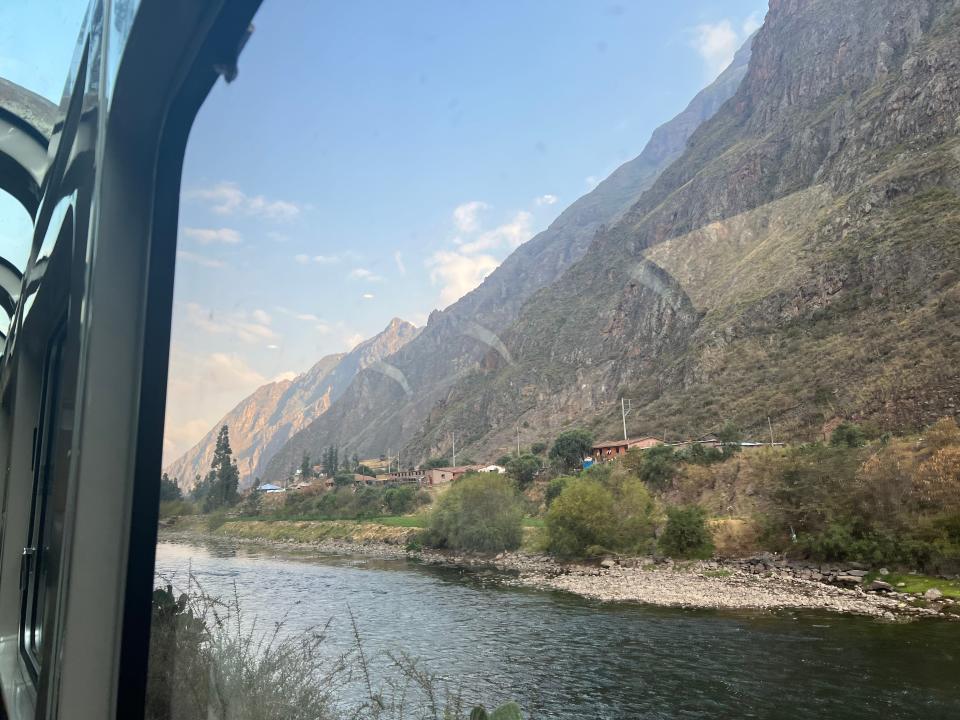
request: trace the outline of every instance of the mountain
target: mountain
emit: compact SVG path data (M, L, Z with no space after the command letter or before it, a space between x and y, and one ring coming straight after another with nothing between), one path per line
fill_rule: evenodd
M457 380L476 368L492 349L502 348L497 336L512 324L526 301L538 290L551 284L584 255L597 233L627 211L665 168L683 153L688 139L700 124L712 116L735 92L745 74L750 55L749 39L728 68L710 85L699 93L680 114L657 129L639 156L621 166L591 192L571 204L548 228L518 248L478 287L445 310L432 313L423 332L375 372L359 373L351 386L329 411L294 436L265 469L264 477L279 480L304 452L315 453L321 448L333 444L364 456L398 449L410 441Z
M755 36L748 69L733 98L693 133L685 149L628 211L598 234L581 260L527 301L511 327L500 335L502 348L457 381L404 451L419 458L446 448L453 429L465 451L490 452L512 445L518 423L527 440L548 438L575 423L614 437L619 433L621 396L632 399L631 432L688 437L703 434L730 419L757 437L765 437L770 424L781 439L814 439L840 417L868 423L880 430L908 431L957 410L960 397L956 360L960 347L960 78L960 4L955 0L771 0L765 23Z
M264 466L291 436L327 411L331 404L339 398L359 371L376 364L382 358L394 353L418 334L418 328L395 317L382 332L358 345L348 353L330 355L323 358L306 372L291 380L276 381L260 387L229 412L190 450L164 469L171 477L178 478L184 488L192 487L195 476L206 474L212 460L218 431L224 425L229 425L231 446L240 472L241 484L246 485L261 474Z

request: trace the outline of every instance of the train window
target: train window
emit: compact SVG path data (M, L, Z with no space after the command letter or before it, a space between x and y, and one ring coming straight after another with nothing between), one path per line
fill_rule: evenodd
M21 572L21 653L32 676L36 679L39 672L46 633L46 597L52 583L56 583L56 553L51 539L58 534L56 525L62 519L62 488L54 488L58 458L56 452L58 431L61 420L61 375L65 337L65 325L61 324L51 338L46 356L38 421L34 431L33 474L34 481L27 542L23 550Z

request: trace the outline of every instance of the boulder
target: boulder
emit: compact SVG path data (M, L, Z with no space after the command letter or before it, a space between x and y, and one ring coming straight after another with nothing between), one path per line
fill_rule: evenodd
M929 588L924 594L923 598L929 601L934 601L939 600L942 596L942 592L937 588Z
M849 574L841 574L836 577L836 582L843 584L852 584L856 585L862 583L862 576L855 575Z
M848 569L845 573L846 575L859 577L863 577L868 573L864 570L860 569Z
M890 574L889 570L886 568L880 568L878 572L880 576L886 576Z
M893 586L886 582L879 580L874 580L866 586L866 590L870 591L879 592L891 592L894 590Z
M616 566L617 564L615 560L608 558L601 561L600 566L605 569L610 569Z

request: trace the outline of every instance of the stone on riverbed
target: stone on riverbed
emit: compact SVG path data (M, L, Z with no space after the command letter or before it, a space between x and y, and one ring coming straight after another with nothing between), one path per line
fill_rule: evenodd
M605 569L610 569L616 566L618 564L613 559L607 558L601 561L600 566Z
M942 592L937 588L929 588L924 594L924 599L930 601L934 601L939 600L942 596Z
M870 584L866 586L866 590L870 591L881 592L891 592L894 590L893 586L886 582L879 580L873 580Z

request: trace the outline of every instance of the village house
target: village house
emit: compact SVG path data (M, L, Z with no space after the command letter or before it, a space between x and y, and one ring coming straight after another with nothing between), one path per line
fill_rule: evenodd
M479 466L471 465L466 466L433 468L426 470L426 484L433 486L434 485L449 483L454 481L468 472L476 472Z
M378 474L376 478L381 479L388 484L424 484L426 480L427 470L414 469L416 470L407 470L395 471L384 474Z
M505 467L494 464L478 468L478 472L487 473L493 472L491 473L505 474L507 471Z
M629 450L636 449L644 450L664 443L660 440L652 437L641 437L625 440L620 440L599 442L594 444L591 450L591 456L595 462L604 462L624 456Z

